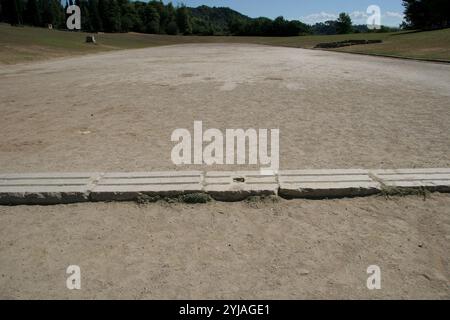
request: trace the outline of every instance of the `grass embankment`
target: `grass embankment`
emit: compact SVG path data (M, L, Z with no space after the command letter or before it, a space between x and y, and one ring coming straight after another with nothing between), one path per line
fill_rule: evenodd
M450 61L450 29L425 32L406 32L375 34L371 33L365 34L336 35L328 36L270 37L184 36L153 35L132 33L112 34L96 34L97 45L85 43L85 38L88 33L78 32L70 32L28 27L14 27L4 24L0 24L0 63L9 64L46 59L47 58L86 54L112 50L140 48L167 45L189 43L246 43L305 48L312 48L319 43L358 39L374 40L379 39L384 41L380 44L360 45L336 49L337 51L384 55L421 59L434 59L446 61Z
M440 60L450 62L450 29L444 29L442 30L419 32L405 32L388 34L385 38L381 38L384 42L381 44L360 45L338 49L338 51L391 56L406 58L433 60Z

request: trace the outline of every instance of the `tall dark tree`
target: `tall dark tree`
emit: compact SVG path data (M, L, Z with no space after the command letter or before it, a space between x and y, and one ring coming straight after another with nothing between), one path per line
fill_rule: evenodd
M215 34L215 29L211 21L197 18L193 17L195 18L192 18L192 33L194 34L201 35L210 36Z
M28 0L26 4L25 10L24 13L24 23L29 25L36 26L42 26L42 23L40 10L38 6L37 0Z
M241 35L245 32L246 26L246 21L245 21L242 19L235 17L237 18L234 18L230 21L229 22L228 28L230 33L233 35Z
M408 27L416 29L434 29L450 27L450 0L403 0L403 5L405 8L405 18Z
M3 3L2 7L4 12L3 14L4 16L4 20L12 25L19 25L23 23L23 4L21 0L4 0Z
M106 29L106 12L109 0L98 0L98 8L100 19L102 21L101 28L97 31L105 31Z
M118 0L118 4L120 8L121 16L121 29L123 32L127 32L133 30L134 26L135 26L138 19L137 17L137 13L134 5L128 0Z
M160 17L158 12L153 6L149 5L148 4L144 10L144 20L145 30L147 33L151 33L156 34L160 32Z
M133 3L132 4L136 15L134 18L133 31L140 32L145 32L145 26L144 22L145 18L145 10L147 7L149 5L143 2L135 2Z
M116 0L105 0L104 3L105 11L104 9L102 19L103 23L104 31L109 32L121 32L121 23L120 8Z
M97 32L103 30L103 26L101 18L99 11L99 5L98 0L89 0L89 7L90 17L89 15L90 21L90 25L92 29L92 30L89 31L95 31Z
M281 17L277 17L273 22L272 29L273 27L273 35L278 36L282 36L285 34L285 30L287 21L285 20L283 16L279 16Z
M161 20L161 22L160 22L162 30L164 30L169 34L174 34L178 33L178 26L176 23L175 9L172 3L170 2L164 7L163 11L163 15L160 14Z
M55 27L62 28L66 27L66 25L65 12L60 0L52 0L51 5L52 5L52 9L54 16L54 21L53 23Z
M176 11L176 20L179 31L183 34L188 35L192 33L192 26L190 14L186 6L182 4Z
M55 13L53 9L52 0L40 0L42 15L42 21L44 25L44 26L50 24L54 24L55 17Z
M329 21L321 22L317 23L312 26L312 30L314 34L325 35L332 35L337 34L337 22L333 20L327 20Z
M337 20L337 32L340 34L347 34L352 32L352 21L350 16L346 13L340 13L340 14Z
M166 28L166 33L170 35L177 35L179 31L178 26L175 20L171 20L173 21L169 22Z
M99 0L98 6L103 28L102 31L109 32L121 32L121 25L120 8L116 0Z

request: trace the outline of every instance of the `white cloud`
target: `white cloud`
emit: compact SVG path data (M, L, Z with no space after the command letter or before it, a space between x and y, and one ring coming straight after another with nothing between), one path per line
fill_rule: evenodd
M388 17L403 19L404 18L404 14L402 13L387 11L385 15Z
M333 13L321 12L319 13L314 13L301 18L301 20L307 23L311 23L322 22L329 20L333 20L337 19L338 15Z
M354 11L349 14L352 19L367 19L368 17L368 16L365 12L359 11Z
M300 18L300 20L306 23L310 24L314 24L318 22L324 22L328 20L336 20L340 14L336 13L322 12L317 13L313 13L306 16ZM369 16L366 12L362 11L354 11L349 14L352 19L354 24L366 24ZM402 13L388 11L382 14L382 18L386 18L390 24L394 24L398 22L399 24L403 20L404 16Z
M339 17L339 13L332 13L322 12L318 13L314 13L300 18L304 22L313 24L318 22L322 22L330 20L335 20ZM364 21L365 22L368 16L365 12L361 11L354 11L349 14L352 19L360 22Z

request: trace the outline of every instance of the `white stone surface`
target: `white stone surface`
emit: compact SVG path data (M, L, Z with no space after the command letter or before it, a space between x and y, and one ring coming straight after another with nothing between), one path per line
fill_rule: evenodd
M286 198L327 198L365 196L380 192L384 186L408 188L422 187L431 191L450 192L450 169L440 168L436 169L408 169L374 170L353 169L337 170L293 170L281 171L276 175L271 176L263 175L258 171L215 171L211 172L191 171L111 173L41 173L19 174L0 174L0 204L6 205L29 204L52 204L94 201L114 201L135 200L142 194L154 196L175 196L192 193L207 193L218 201L239 201L251 196L279 195Z
M90 198L94 201L117 201L134 200L141 194L167 196L175 196L188 193L194 193L203 192L202 179L202 172L198 171L180 172L172 171L174 172L143 172L121 173L107 173L102 176L92 190Z
M89 201L89 186L92 179L93 173L32 173L30 174L4 174L0 175L0 204L54 204L67 203L84 202Z
M406 169L384 170L375 170L371 171L374 177L383 184L390 187L411 188L416 188L425 187L432 191L441 191L446 192L450 191L450 169L442 168L438 168L436 169Z
M374 194L380 191L380 184L372 179L367 170L358 169L332 170L294 170L280 171L279 176L279 195L288 198L324 198L347 197L361 196Z

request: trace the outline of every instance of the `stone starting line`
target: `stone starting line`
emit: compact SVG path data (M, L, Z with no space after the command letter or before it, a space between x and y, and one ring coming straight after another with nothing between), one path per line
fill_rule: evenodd
M299 198L318 199L366 196L385 192L389 193L398 190L427 190L431 192L450 192L450 168L438 169L404 169L382 170L349 169L341 170L285 170L273 175L263 175L258 171L213 171L209 172L197 171L137 172L123 173L41 173L19 174L0 174L0 205L42 205L108 201L133 201L144 195L150 196L173 197L189 194L203 193L218 201L240 201L252 196L278 196L289 199Z

